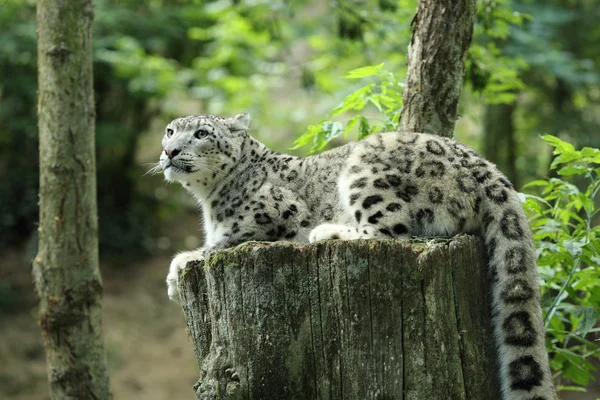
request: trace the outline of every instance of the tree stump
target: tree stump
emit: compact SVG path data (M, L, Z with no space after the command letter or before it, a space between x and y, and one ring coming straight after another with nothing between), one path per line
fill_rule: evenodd
M481 239L461 234L453 239L438 239L426 242L382 240L330 241L310 245L284 242L268 243L253 242L210 254L205 262L190 262L180 277L183 308L200 369L200 378L194 389L198 399L410 399L421 400L444 399L500 399L487 288L486 262Z

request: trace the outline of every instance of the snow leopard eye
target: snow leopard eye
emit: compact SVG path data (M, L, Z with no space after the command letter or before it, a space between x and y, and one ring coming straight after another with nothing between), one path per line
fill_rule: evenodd
M198 139L203 138L209 135L210 132L204 129L199 129L194 133L194 137Z
M169 128L166 131L166 135L167 137L171 137L173 134L173 130Z

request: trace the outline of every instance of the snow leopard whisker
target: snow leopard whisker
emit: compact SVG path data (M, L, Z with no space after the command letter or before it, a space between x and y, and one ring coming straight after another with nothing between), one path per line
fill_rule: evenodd
M164 171L163 170L163 169L160 163L160 162L156 163L149 163L145 164L146 167L150 166L150 168L148 170L143 176L150 175L156 175Z

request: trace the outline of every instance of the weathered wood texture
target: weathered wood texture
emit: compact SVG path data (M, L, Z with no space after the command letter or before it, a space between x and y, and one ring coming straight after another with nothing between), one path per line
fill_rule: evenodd
M400 123L400 131L424 132L449 137L453 136L460 93L462 89L465 70L464 60L471 41L476 8L476 0L420 0L416 14L413 20L413 32L407 55L408 67L403 98L403 108Z
M109 384L102 333L101 312L102 285L98 265L98 236L96 192L94 109L92 61L92 29L93 13L91 0L38 0L37 5L38 58L38 96L40 167L40 197L39 250L33 264L33 277L40 304L39 317L46 354L51 399L95 399L102 400L110 398Z
M234 249L223 250L209 255L206 264L190 263L180 276L183 307L200 369L200 378L195 388L197 399L447 399L500 399L495 367L486 288L488 284L481 240L463 235L450 240L437 240L428 244L403 241L332 241L309 245L286 243L250 243Z

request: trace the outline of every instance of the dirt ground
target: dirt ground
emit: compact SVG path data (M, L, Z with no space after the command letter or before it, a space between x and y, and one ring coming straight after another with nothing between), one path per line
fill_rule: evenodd
M178 305L168 300L164 281L169 262L169 258L155 258L117 271L108 267L102 267L104 282L104 328L112 391L115 400L124 399L164 400L173 399L195 399L192 388L198 377L197 367L192 347L188 340L183 313ZM45 359L39 328L36 321L36 306L28 267L18 252L10 252L1 256L0 282L10 281L20 295L17 310L0 314L0 399L23 400L49 399L46 380Z

